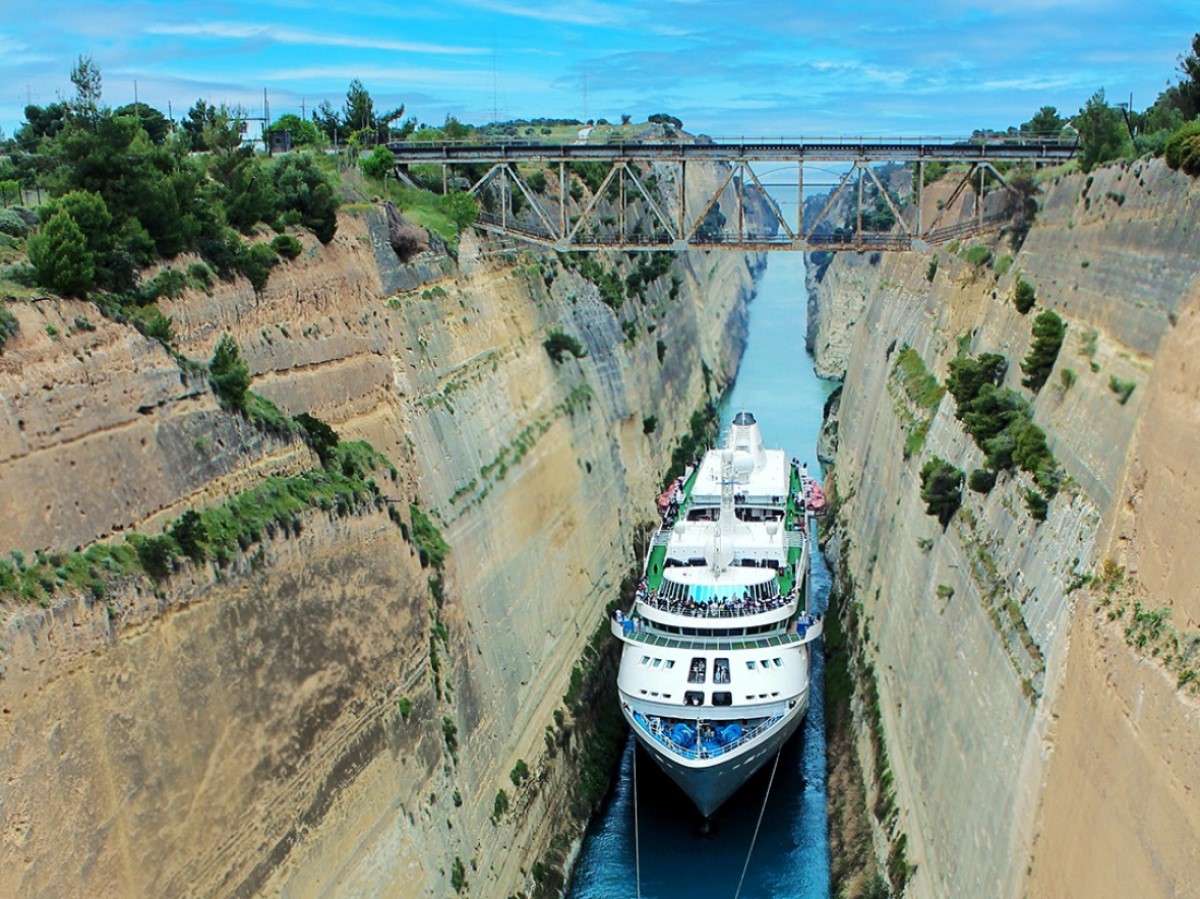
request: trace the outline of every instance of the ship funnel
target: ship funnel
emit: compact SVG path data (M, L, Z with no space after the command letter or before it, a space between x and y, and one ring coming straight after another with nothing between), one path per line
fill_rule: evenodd
M752 473L765 467L767 458L760 431L753 413L743 411L738 413L733 420L728 436L726 449L736 455L735 467L738 483L747 484Z

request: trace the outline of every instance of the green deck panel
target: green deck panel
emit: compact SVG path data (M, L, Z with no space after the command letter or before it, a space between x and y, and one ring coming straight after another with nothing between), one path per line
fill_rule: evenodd
M802 494L798 503L795 497L800 493L801 485L799 473L789 462L789 491L785 511L785 531L790 530L789 526L797 520L804 524L804 506ZM647 588L656 591L661 588L666 554L666 546L655 546L651 551L646 569ZM778 574L780 594L787 596L795 586L792 571L801 558L802 547L791 547L788 553L788 566ZM697 466L685 481L683 489L683 499L680 504L679 517L684 518L690 505L691 495L701 467Z

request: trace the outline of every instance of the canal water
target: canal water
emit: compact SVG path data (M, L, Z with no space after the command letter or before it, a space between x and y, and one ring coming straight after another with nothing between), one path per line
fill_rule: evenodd
M640 896L644 899L732 899L738 889L760 812L767 797L762 823L740 893L742 899L830 899L824 725L824 655L820 641L812 652L810 705L803 727L784 748L768 797L770 762L715 813L709 833L700 832L701 817L687 798L641 750L637 750L637 817L640 851ZM803 256L797 252L772 253L750 309L748 346L734 387L720 409L723 431L740 410L754 413L767 447L782 447L817 472L816 445L824 403L834 385L816 378L805 350L806 308ZM638 896L634 830L634 740L629 737L617 777L601 814L589 829L574 870L569 899L624 899ZM823 557L815 553L812 574L812 605L823 614L827 606L831 578Z

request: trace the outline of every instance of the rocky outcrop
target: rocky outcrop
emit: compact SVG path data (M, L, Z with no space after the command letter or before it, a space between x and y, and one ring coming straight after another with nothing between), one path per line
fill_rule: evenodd
M291 532L267 533L229 566L190 565L159 585L139 579L112 584L102 598L60 592L48 609L7 603L0 626L0 728L7 781L1 788L0 892L13 895L449 895L503 896L533 889L533 869L558 835L574 796L580 747L562 701L576 665L631 562L635 528L650 516L663 468L692 411L732 378L741 355L757 259L718 253L680 257L665 277L615 311L600 301L596 286L549 255L498 253L465 234L454 258L436 246L402 266L390 249L382 214L345 215L330 246L305 236L301 257L277 268L260 296L240 281L163 303L183 357L206 361L224 333L236 338L258 391L290 415L306 411L381 450L396 469L376 473L388 505L308 511ZM128 327L101 320L87 303L15 305L22 329L0 357L7 425L0 462L9 546L60 551L134 528L151 532L184 509L219 501L271 474L290 474L316 464L303 442L267 436L218 406L203 376L184 376L176 359ZM442 572L420 566L409 503L419 504L451 548ZM579 337L588 354L554 364L541 344L552 327ZM109 487L75 507L94 477ZM86 314L95 331L68 324Z
M896 814L876 823L877 854L908 880L908 896L1184 895L1196 890L1197 849L1190 839L1200 808L1184 785L1200 774L1200 755L1188 749L1200 734L1195 691L1183 658L1198 616L1179 539L1181 522L1196 517L1196 498L1179 473L1195 467L1196 452L1184 435L1197 407L1188 372L1200 266L1187 244L1195 228L1196 184L1156 162L1141 161L1046 182L1036 222L1018 250L996 239L991 263L973 264L966 247L946 247L927 255L838 256L815 288L820 329L815 347L825 371L844 373L835 473L842 575L861 605L860 645L875 674L879 723L895 783ZM968 472L983 465L983 455L954 415L954 398L946 395L932 412L924 440L911 440L919 413L902 389L896 354L908 345L943 385L950 360L961 352L998 352L1010 361L1005 385L1019 388L1019 364L1031 344L1030 323L1009 301L1018 277L1035 286L1039 308L1055 309L1067 321L1067 336L1049 381L1033 399L1033 414L1068 479L1040 523L1026 509L1029 475L1003 475L989 495L964 490L962 506L944 530L920 498L920 469L935 454ZM1182 642L1168 645L1145 637L1146 617L1174 622ZM859 754L871 759L869 735L862 734ZM898 844L913 868L894 864Z

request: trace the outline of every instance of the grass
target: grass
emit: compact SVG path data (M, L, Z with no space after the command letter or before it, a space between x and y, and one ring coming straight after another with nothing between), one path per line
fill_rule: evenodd
M946 391L927 369L919 353L907 345L901 351L897 359L897 367L902 373L905 390L910 399L920 407L935 411Z

